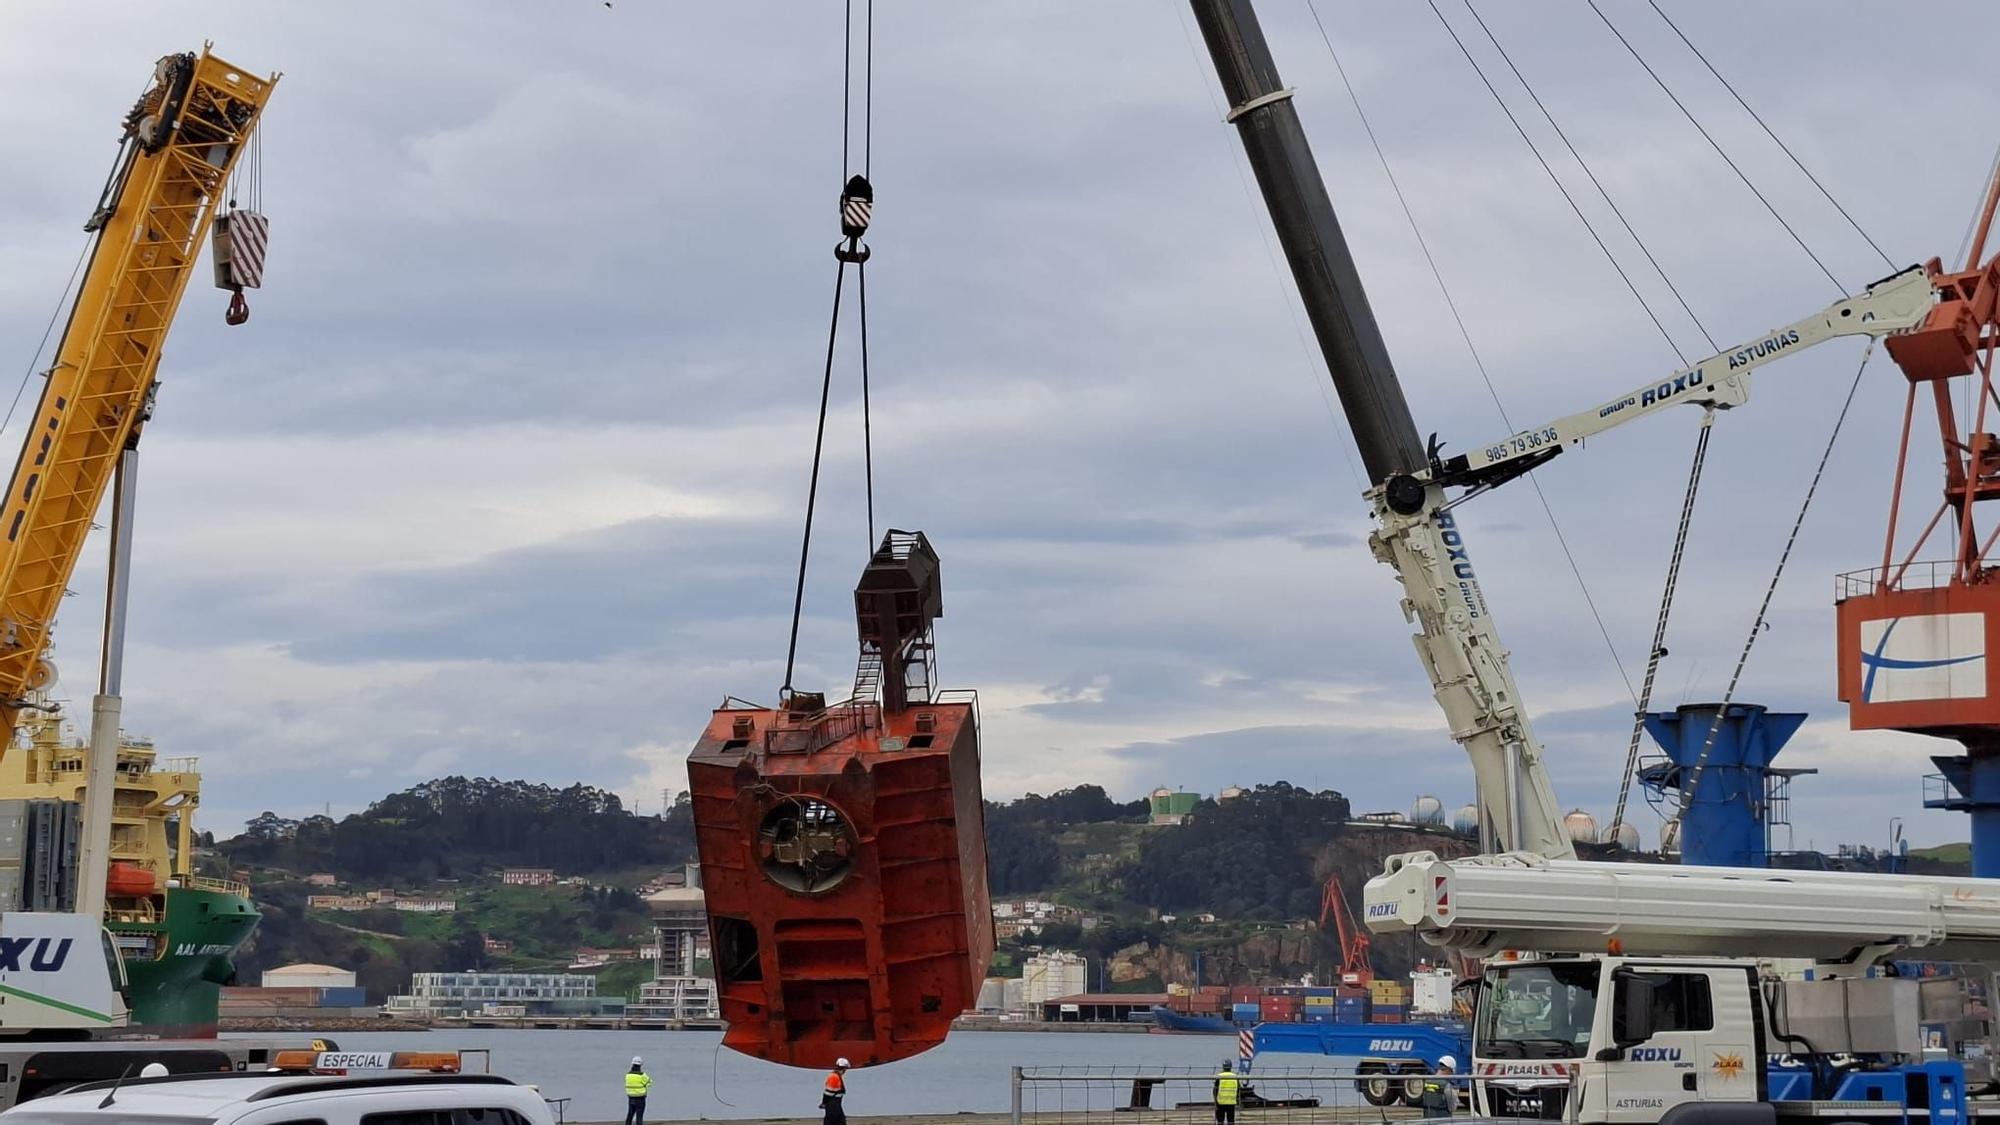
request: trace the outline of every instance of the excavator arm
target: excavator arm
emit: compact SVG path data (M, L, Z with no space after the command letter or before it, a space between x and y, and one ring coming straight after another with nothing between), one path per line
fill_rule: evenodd
M153 84L125 119L122 151L99 206L85 226L97 238L0 510L0 730L10 731L32 693L53 681L47 653L55 614L120 458L137 440L150 411L161 350L233 170L277 79L255 76L204 51L166 56L156 67Z

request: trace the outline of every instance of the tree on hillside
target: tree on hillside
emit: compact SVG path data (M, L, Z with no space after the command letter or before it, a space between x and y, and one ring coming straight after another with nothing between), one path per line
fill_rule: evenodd
M469 875L498 866L549 866L568 874L586 874L644 866L670 866L693 858L692 808L680 800L662 817L638 817L627 811L614 793L580 784L560 788L520 781L450 777L433 780L381 799L362 812L334 821L322 816L295 823L268 813L251 822L243 835L225 843L233 858L302 872L329 870L351 880L417 883Z
M1259 786L1228 802L1203 801L1186 824L1158 831L1123 874L1125 889L1133 900L1168 913L1207 910L1227 918L1282 919L1316 916L1319 889L1314 870L1314 852L1341 831L1351 812L1347 799L1336 791L1313 792L1280 782Z

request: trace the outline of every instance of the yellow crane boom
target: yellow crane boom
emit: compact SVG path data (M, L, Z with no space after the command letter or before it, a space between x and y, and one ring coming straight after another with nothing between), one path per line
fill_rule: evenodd
M124 145L99 207L85 226L97 239L0 510L0 753L10 742L18 713L30 693L53 679L46 659L51 627L81 550L122 453L135 444L149 412L161 350L229 180L276 82L276 76L258 77L204 51L166 56L155 68L154 82L124 121Z

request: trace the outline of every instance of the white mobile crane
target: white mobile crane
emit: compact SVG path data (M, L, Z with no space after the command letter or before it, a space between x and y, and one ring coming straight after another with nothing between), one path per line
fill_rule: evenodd
M1446 460L1421 442L1298 119L1248 0L1191 0L1227 99L1371 480L1374 556L1396 568L1418 652L1453 734L1473 759L1484 856L1447 862L1427 852L1397 857L1365 888L1365 922L1377 932L1415 932L1431 943L1477 954L1536 949L1534 958L1493 964L1482 980L1471 1085L1480 1112L1594 1122L1763 1124L1783 1115L1858 1121L1960 1120L1985 1108L1966 1101L1967 1068L1993 1024L1975 1019L1982 982L1962 976L1929 981L1872 977L1873 967L1900 949L1936 958L2000 951L2000 886L1984 880L1593 863L1576 860L1542 759L1445 489L1491 487L1524 473L1588 437L1680 404L1716 411L1744 404L1755 368L1843 335L1890 336L1946 313L1927 268L1902 271L1814 315L1591 408ZM1817 962L1813 980L1773 980L1760 958Z

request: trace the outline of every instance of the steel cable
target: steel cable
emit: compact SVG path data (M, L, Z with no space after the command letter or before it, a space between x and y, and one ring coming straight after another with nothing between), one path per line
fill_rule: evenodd
M1743 672L1758 637L1765 628L1769 607L1850 409L1863 374L1874 350L1875 338L1871 336L1800 507L1726 688L1721 705L1712 721L1697 759L1682 789L1680 806L1673 819L1678 823L1691 806L1723 722L1727 715Z
M1730 82L1723 77L1700 49L1696 47L1659 5L1656 0L1648 0L1649 5L1717 80L1818 190L1821 194L1892 270L1896 264L1837 200L1823 184L1747 102Z
M1611 837L1615 841L1617 829L1623 824L1639 755L1645 719L1653 692L1659 665L1666 652L1664 641L1711 435L1714 413L1712 409L1705 413L1701 423L1657 617L1640 694L1635 707L1634 720L1618 796L1610 826Z
M1840 281L1719 144L1625 36L1609 19L1594 0L1586 0L1592 10L1702 136L1793 240L1844 297L1848 292Z

